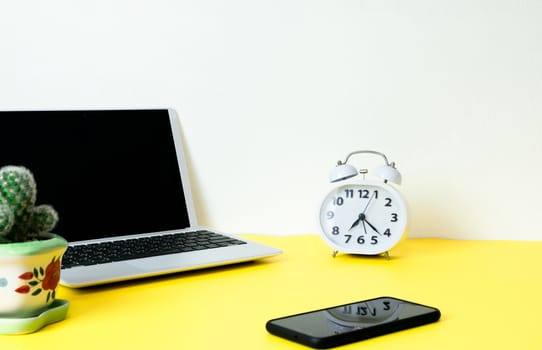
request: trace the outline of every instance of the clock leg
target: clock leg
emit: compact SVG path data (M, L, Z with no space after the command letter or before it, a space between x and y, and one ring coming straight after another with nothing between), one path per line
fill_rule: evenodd
M387 251L384 253L387 260L391 260L390 259L389 251Z
M338 253L338 251L337 250L333 250L332 257L335 258Z

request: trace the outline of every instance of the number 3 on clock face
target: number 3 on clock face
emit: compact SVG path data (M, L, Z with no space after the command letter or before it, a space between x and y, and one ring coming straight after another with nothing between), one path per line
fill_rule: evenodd
M407 211L405 203L398 191L389 185L378 182L366 182L362 184L348 184L335 188L325 197L320 210L320 224L324 240L338 251L349 253L375 255L386 252L398 243L405 233L407 225Z

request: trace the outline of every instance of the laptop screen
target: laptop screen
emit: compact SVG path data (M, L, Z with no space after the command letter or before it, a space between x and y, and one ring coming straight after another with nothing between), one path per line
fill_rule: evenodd
M60 220L53 231L71 242L82 240L171 230L186 228L190 225L168 110L158 110L57 111L34 111L0 112L0 165L22 165L33 171L37 184L37 204L50 204L58 211Z

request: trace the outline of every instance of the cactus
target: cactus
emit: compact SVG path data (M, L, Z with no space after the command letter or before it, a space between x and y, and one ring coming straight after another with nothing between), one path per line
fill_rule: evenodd
M45 205L35 206L37 190L35 181L31 172L24 167L18 166L5 166L0 169L0 237L5 242L22 242L38 238L42 234L50 231L56 224L58 220L58 216L55 210L49 205Z
M6 205L0 205L0 236L1 236L10 231L13 225L13 214L9 207Z

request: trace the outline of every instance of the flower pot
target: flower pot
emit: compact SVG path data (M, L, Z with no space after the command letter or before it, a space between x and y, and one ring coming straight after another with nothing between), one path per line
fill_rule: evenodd
M27 317L35 314L53 302L56 296L56 290L60 277L60 265L62 256L67 247L67 241L58 235L52 234L47 234L43 239L28 242L0 244L0 316L19 317Z

